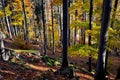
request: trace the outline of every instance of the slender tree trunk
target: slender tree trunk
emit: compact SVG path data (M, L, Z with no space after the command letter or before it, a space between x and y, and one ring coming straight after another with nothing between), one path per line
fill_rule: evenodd
M114 8L113 9L113 13L112 17L111 26L113 29L114 25L115 17L118 4L118 0L115 0Z
M10 39L12 40L12 34L9 21L7 16L4 18L6 19L6 23L8 28L9 34ZM6 12L5 13L6 15Z
M79 30L79 44L81 44L81 27Z
M62 15L61 6L59 6L59 20L60 32L60 44L62 44L63 40L63 36L61 35L63 35L63 31L62 20ZM62 46L63 45L61 45L61 46Z
M13 36L16 36L14 26L11 26L11 31Z
M85 45L86 43L86 36L85 32L85 28L84 25L81 29L81 31L82 43L83 44ZM86 21L86 12L83 12L83 21ZM81 1L84 3L82 4L85 4L85 0Z
M50 20L51 16L48 14L52 11L48 8L51 7L50 2L50 0L44 0L45 2L45 10L44 8L45 18L46 29L46 41L47 45L46 43L47 48L49 48L49 46L48 44L50 43L47 39L49 39L49 30L48 23Z
M85 35L85 27L82 27L81 30L82 42L82 44L85 44L85 38L86 40Z
M49 42L50 40L49 46L52 47L52 35L53 34L49 33ZM49 32L51 32L50 28L49 27Z
M89 18L89 29L92 30L92 20L93 8L93 0L90 0L90 5ZM89 55L89 72L93 71L92 70L92 57L93 56ZM88 37L89 41L88 39L89 43L88 41L89 46L91 46L91 34L89 34L89 39Z
M110 18L110 16L112 5L112 0L104 0L103 3L102 18L101 30L100 35L100 43L98 55L97 69L96 70L95 80L105 80L105 65L106 61L105 63L106 51L106 47L108 35L108 30Z
M74 32L74 45L76 45L76 41L77 29L75 25Z
M54 20L53 9L52 11L53 7L52 2L51 4L51 11L52 23L52 53L55 54L55 44L54 41L55 43L54 36Z
M74 46L76 44L76 40L77 32L77 26L75 26L74 31ZM76 9L75 14L75 21L77 21L77 19L78 11Z
M16 36L18 36L18 27L16 26L14 26L15 30Z
M0 18L1 30L2 31L4 31L5 30L2 18Z
M70 32L71 34L70 29L70 14L68 14L68 27L69 25L68 30L69 33L68 38L69 36L68 40L68 44L70 47ZM69 4L68 7L70 7L70 0L68 0Z
M68 67L68 0L63 0L63 46L62 59L62 68Z
M12 20L11 22L11 16L9 16L8 19L11 26L10 28L12 36L15 36L15 32L14 27L15 26L11 25Z
M27 20L25 8L24 0L22 0L22 6L24 19L25 32L25 37L24 35L26 43L27 45L29 42L29 34L28 29Z
M46 29L45 17L44 6L44 1L42 0L42 4L41 2L42 6L42 17L43 25L43 29L44 41L44 55L47 55L46 51L47 49L47 42Z

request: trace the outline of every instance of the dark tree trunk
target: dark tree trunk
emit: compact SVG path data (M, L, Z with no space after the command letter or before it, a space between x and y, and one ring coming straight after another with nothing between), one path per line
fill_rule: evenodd
M90 5L89 18L89 29L92 30L92 20L93 8L93 0L90 0ZM93 71L92 70L92 56L90 54L89 59L89 72ZM90 47L91 45L91 34L89 34L88 43Z
M36 3L35 8L35 12L37 25L38 29L38 33L37 37L40 38L40 39L42 43L42 31L41 33L42 29L42 25L41 27L42 21L42 16L41 11L42 11L41 7L42 3L41 5L41 0L36 0L35 3Z
M25 35L24 35L26 43L27 45L29 42L29 35L27 22L26 12L25 7L24 0L22 0L22 6L24 18L24 22L25 30Z
M74 32L74 45L76 45L76 41L77 29L75 25Z
M85 44L85 39L86 41L85 34L85 27L82 27L81 30L82 42L82 44Z
M62 68L68 67L68 0L63 0L63 46L62 59Z
M106 51L106 47L108 35L108 30L110 18L110 16L112 5L112 0L104 0L103 3L102 18L101 30L100 35L100 43L98 55L97 69L96 70L95 80L105 80L105 63Z

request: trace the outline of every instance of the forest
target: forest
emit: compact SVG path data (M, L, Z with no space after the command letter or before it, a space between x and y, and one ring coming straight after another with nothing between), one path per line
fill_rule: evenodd
M0 80L120 80L120 0L0 0Z

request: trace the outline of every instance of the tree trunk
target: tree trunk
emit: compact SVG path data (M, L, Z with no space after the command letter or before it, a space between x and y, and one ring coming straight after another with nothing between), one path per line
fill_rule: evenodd
M62 19L62 15L61 6L59 6L59 20L60 32L60 45L63 46L61 45L63 41L63 37L62 34L63 36L63 32Z
M76 39L77 29L75 25L74 32L74 45L76 45Z
M77 31L77 26L75 26L74 31L74 45L76 45L76 41ZM78 11L76 9L75 14L75 21L77 21L77 19Z
M43 25L43 29L44 41L44 55L47 55L46 51L47 47L47 42L46 29L46 25L45 21L46 23L45 18L44 5L44 1L42 0L42 4L41 2L42 6L42 17Z
M90 0L90 5L89 18L89 29L92 30L92 20L93 8L93 0ZM89 55L89 72L93 71L92 70L92 57L93 56ZM88 43L90 47L91 45L91 34L89 34Z
M18 28L19 27L15 26L14 25L15 31L16 36L18 36Z
M51 4L51 11L52 23L52 53L55 54L55 46L54 41L55 43L54 36L54 20L53 9L52 11L53 7L52 2Z
M42 23L42 16L41 11L42 11L41 7L42 3L41 5L41 0L36 0L35 3L36 4L35 7L35 12L37 25L38 29L38 33L37 38L40 38L40 42L42 42L42 25L41 27Z
M108 35L108 30L110 18L111 9L112 5L112 0L104 0L103 3L102 18L101 30L100 35L100 43L98 55L97 69L96 70L95 80L105 80L105 63L106 51L106 47Z
M81 30L82 42L82 44L86 45L85 44L85 39L86 41L85 34L85 27L82 27Z
M1 30L2 31L4 31L5 30L4 25L2 18L0 18Z
M8 28L9 34L10 39L12 40L12 34L9 21L7 16L4 18L6 19L6 23ZM6 15L6 12L5 13Z
M70 30L71 32L70 27L70 12L68 15L68 27L69 25L68 30L69 31L68 34L69 32L68 38L69 36L68 40L68 44L70 47L70 32L71 34ZM69 3L68 7L70 7L70 0L68 1Z
M25 8L24 0L22 0L22 7L23 11L24 21L25 33L24 37L25 37L26 44L30 43L29 42L29 34L28 29L27 20Z
M68 67L68 0L63 0L63 45L62 58L62 68Z
M85 28L84 25L81 29L81 31L82 43L84 46L86 43L86 36L85 32ZM86 21L87 20L87 16L86 12L83 12L83 21ZM81 1L84 3L82 4L85 4L85 0Z
M114 8L113 9L113 13L112 17L111 26L113 29L114 25L115 17L118 4L118 0L115 0Z

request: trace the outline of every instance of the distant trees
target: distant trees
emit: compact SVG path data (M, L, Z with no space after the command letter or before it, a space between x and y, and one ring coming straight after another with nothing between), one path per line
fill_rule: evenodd
M5 19L5 21L9 34L9 38L12 39L13 39L11 31L11 27L9 19L9 16L7 15L6 6L9 4L5 3L5 1L3 0L1 0L3 10ZM8 1L6 1L6 2L7 2Z
M105 80L105 65L106 61L105 63L106 59L105 61L106 55L106 48L108 37L108 29L110 20L110 16L112 5L112 0L103 0L102 16L101 30L100 35L100 42L98 56L97 68L96 71L95 80Z
M21 35L22 39L24 37L28 39L24 39L27 41L25 42L29 42L29 35L28 33L29 31L27 27L30 26L28 25L29 23L29 21L31 17L30 13L31 11L30 12L31 6L31 2L27 2L27 0L2 0L0 1L2 4L1 3L2 7L0 7L1 8L0 11L0 16L2 25L2 29L4 29L3 33L4 32L7 32L5 33L9 36L6 37L10 37L8 38L14 40L14 38L19 36L20 37ZM25 25L24 27L23 27L21 26ZM23 5L20 4L24 3L23 4ZM26 28L25 26L27 25L27 26ZM28 10L29 7L29 12ZM24 17L26 16L26 18ZM29 19L28 17L29 15ZM24 34L25 32L25 36ZM24 15L25 13L25 16ZM24 31L23 29L24 28Z
M94 56L98 55L96 54L99 47L98 58L99 56L98 61L95 80L99 79L103 80L105 77L105 69L106 65L105 65L107 60L105 61L107 55L106 54L106 46L108 42L108 48L114 48L119 51L120 47L119 48L120 41L120 27L119 23L120 21L117 9L119 8L118 5L119 4L118 0L114 0L113 12L111 17L111 28L108 28L110 19L111 6L112 0L104 0L103 3L103 8L101 9L102 4L102 0L0 0L1 4L0 9L0 30L6 33L7 37L10 39L19 38L23 40L23 38L26 43L33 42L34 44L34 40L37 45L42 45L44 46L42 50L44 51L44 55L47 55L47 49L50 49L53 54L55 53L55 48L62 49L62 64L61 68L65 68L68 67L68 48L72 48L72 49L69 53L70 56L81 56L79 57L87 56L87 58L89 58L88 66L90 73L92 70L92 61L93 55ZM101 11L102 13L102 24L101 21ZM109 29L111 33L108 35L108 31ZM109 41L107 40L108 36L111 36L109 37ZM71 51L76 51L75 53ZM101 31L100 33L100 29L101 27ZM97 57L94 58L97 59ZM69 47L68 46L69 43Z

